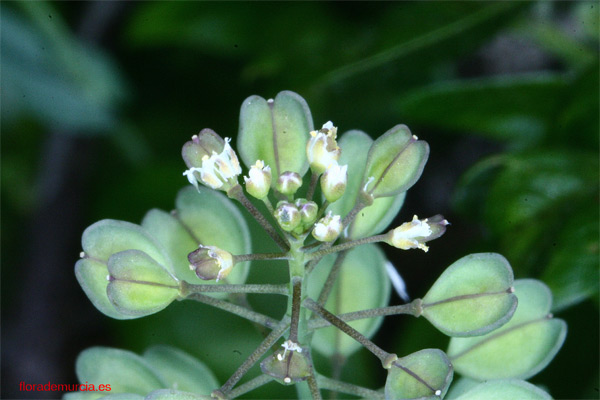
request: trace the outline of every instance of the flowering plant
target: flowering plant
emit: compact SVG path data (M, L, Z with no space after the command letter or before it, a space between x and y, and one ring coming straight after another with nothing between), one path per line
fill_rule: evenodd
M548 394L525 381L545 367L560 349L566 334L566 323L550 315L551 295L544 283L532 280L515 280L508 261L497 253L468 254L448 267L424 296L403 304L388 306L392 284L402 299L408 299L401 276L375 243L385 243L401 250L430 250L426 243L443 235L449 224L441 215L421 219L416 217L387 232L386 228L401 208L407 190L419 179L429 155L429 144L415 137L405 125L397 125L374 141L360 130L337 135L337 128L329 121L315 131L309 107L299 95L286 91L269 100L253 95L242 104L236 154L229 142L207 128L183 145L182 156L188 168L184 173L191 185L178 194L175 211L150 210L140 225L106 219L89 226L83 234L81 259L75 265L76 277L93 304L104 314L117 319L138 318L158 312L176 300L196 300L250 320L264 333L262 341L222 385L203 362L172 347L152 347L142 356L122 350L97 347L83 351L77 362L77 375L82 382L111 382L113 390L105 399L233 399L273 381L297 387L299 397L321 398L323 389L370 398L403 399L480 399L500 393L507 398L549 398ZM403 314L424 318L451 339L447 350L427 349L401 356L383 349L371 340L385 316ZM378 358L387 377L385 388L368 388L321 374L312 358L316 352L338 361L355 352L361 345ZM250 269L275 260L285 260L289 278L286 283L245 284ZM241 204L280 250L270 253L253 253L248 224L233 202ZM248 293L287 297L287 309L278 319L257 311L245 300ZM65 395L67 399L98 398L103 395L78 392ZM260 362L261 375L245 380L252 367ZM249 171L241 184L242 159ZM455 371L464 377L451 387Z

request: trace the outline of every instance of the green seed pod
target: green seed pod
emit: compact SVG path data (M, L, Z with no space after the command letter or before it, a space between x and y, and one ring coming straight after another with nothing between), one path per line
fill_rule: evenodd
M496 329L506 323L512 316L517 306L517 299L513 292L513 272L507 260L499 254L491 253L480 253L466 256L460 259L447 268L434 284L422 300L423 316L442 332L450 336L472 336L481 335Z
M281 383L287 385L305 380L310 376L310 360L304 351L298 344L288 340L282 346L283 348L278 350L271 356L265 359L260 365L262 372L277 379Z
M385 398L390 400L401 399L438 400L444 397L453 378L453 370L452 365L443 351L436 349L424 349L399 359L395 361L390 369L388 369L388 375L385 386Z
M94 384L97 390L100 384L110 384L112 393L130 393L144 395L154 390L167 387L167 383L159 377L146 360L132 352L108 347L93 347L85 350L79 354L76 363L76 373L80 384Z
M151 210L147 213L142 222L142 226L160 242L174 261L174 274L178 279L194 284L244 283L248 273L249 262L238 263L225 280L215 281L203 281L189 267L188 254L198 248L199 244L206 246L213 246L233 254L247 254L251 252L250 233L243 216L230 199L218 192L205 187L200 186L198 191L190 187L184 188L178 193L176 201L176 209L170 214L157 209ZM223 298L227 295L223 293L211 293L210 296Z
M313 225L316 220L318 213L319 208L317 204L312 201L308 201L305 199L296 199L295 204L301 216L301 223L304 230Z
M348 165L348 179L346 188L341 198L327 208L334 214L345 216L349 213L356 203L362 186L362 180L366 165L368 152L364 150L371 147L373 141L365 132L353 130L340 135L339 145L342 152L339 163L343 165ZM389 225L398 213L404 201L405 193L401 193L395 196L385 197L375 199L370 206L364 208L356 217L354 221L345 232L348 238L356 239L380 233Z
M552 303L551 293L545 284L539 281L527 279L515 281L514 286L519 305L511 320L505 325L487 335L469 338L452 338L449 345L448 354L458 372L465 376L480 380L511 378L527 379L542 370L554 357L562 345L566 336L567 327L563 320L552 318L550 311Z
M165 308L180 295L179 281L175 278L159 264L145 253L138 250L126 250L112 255L108 260L109 282L107 288L107 296L116 309L126 315L143 316L155 313Z
M340 314L372 308L382 307L388 305L391 291L391 284L385 268L386 258L382 251L377 245L369 244L348 251L341 265L338 277L334 285L325 307L336 314ZM334 327L318 328L313 337L313 348L329 357L337 353L347 357L362 347L360 344ZM308 277L308 294L312 299L317 299L336 258L335 254L324 257ZM348 322L348 324L367 337L372 337L379 328L384 317L376 317ZM366 264L370 268L365 268Z
M418 140L405 125L397 125L376 140L372 145L369 151L366 167L362 182L362 190L373 198L392 196L407 191L420 177L429 154L429 147L426 142Z
M195 393L185 392L177 390L171 389L160 389L152 392L147 395L143 400L203 400L207 399L207 395L200 395ZM106 400L111 400L107 398Z
M85 230L82 236L82 259L75 264L75 275L82 288L95 307L108 316L118 319L129 319L141 316L123 312L116 309L109 299L107 292L109 282L106 278L109 274L108 265L109 258L114 254L128 250L138 250L144 253L147 257L167 271L173 272L174 268L170 258L165 250L148 232L138 225L122 221L110 220L102 220L92 225Z
M302 176L306 173L308 166L305 150L306 143L309 139L309 132L314 129L310 110L304 99L296 93L288 91L278 93L274 100L270 99L268 101L258 96L252 96L243 101L240 113L240 122L237 147L243 162L248 166L258 160L262 160L271 167L273 176L278 177L282 172L287 171L295 172Z
M480 383L464 393L457 397L451 397L455 400L469 400L492 399L516 399L539 400L552 400L551 396L543 390L532 384L523 380L513 379L499 379L497 380L491 380Z
M177 387L178 390L185 392L191 392L206 396L210 395L211 391L220 386L211 370L203 363L194 357L174 347L160 345L148 348L143 354L143 357L163 380L167 382L167 387Z

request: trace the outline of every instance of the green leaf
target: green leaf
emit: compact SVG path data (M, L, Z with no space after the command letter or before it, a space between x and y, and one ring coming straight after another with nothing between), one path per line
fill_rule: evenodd
M564 205L568 200L582 196L590 195L597 191L598 157L596 153L588 153L564 151L539 151L516 155L506 158L504 169L495 180L490 191L489 200L486 205L485 218L489 225L499 234L515 228L522 224L530 224L537 218L541 218L546 214L550 215Z
M208 395L220 386L214 375L206 365L197 359L186 353L173 347L165 346L156 346L148 348L144 353L143 356L153 368L163 381L168 382L168 387L186 392Z
M514 378L526 379L534 375L544 368L554 357L562 345L566 336L567 327L564 321L552 318L550 312L552 300L550 291L542 282L534 280L516 280L515 285L515 293L519 300L519 305L513 317L507 324L495 331L483 336L468 338L452 338L447 352L452 361L456 371L468 377L479 380Z
M349 251L341 266L338 277L327 302L325 306L328 310L336 315L354 311L386 306L389 301L391 286L385 268L386 259L382 251L376 245L370 244ZM312 343L314 349L325 355L329 356L340 354L347 357L360 348L360 344L334 327L328 327L317 330L314 335ZM311 298L317 299L335 260L336 255L331 255L324 258L315 268L308 279L308 293ZM367 337L372 337L375 333L384 319L381 317L348 322L351 326Z
M69 30L68 26L60 17L60 13L49 3L19 4L21 15L8 8L4 9L2 29L4 62L3 60L2 99L7 106L2 115L12 119L31 112L47 126L63 129L67 132L86 133L101 133L114 128L116 121L115 108L123 97L123 84L118 70L105 55L89 44L84 46ZM55 16L49 20L48 15Z
M175 276L179 279L194 284L243 283L247 277L249 266L248 262L237 264L227 278L219 281L204 281L199 279L189 267L188 254L197 249L199 244L207 246L215 246L236 255L251 253L251 241L249 231L246 223L240 212L227 197L216 191L200 186L197 190L192 187L186 187L179 192L176 201L176 209L174 213L169 214L160 210L152 210L147 213L142 222L142 226L154 235L166 249L170 256L174 261ZM223 297L227 294L214 293L214 297Z
M513 277L513 272L507 260L499 254L491 253L479 253L465 256L454 263L446 269L423 298L423 316L441 331L450 336L477 336L491 331L503 325L511 318L517 306L517 297L512 293Z
M405 118L413 123L458 132L469 132L491 138L511 141L511 146L537 143L548 133L561 101L561 95L566 85L565 79L559 75L484 78L462 81L437 83L418 90L403 97L399 104Z
M237 146L240 155L247 167L251 166L258 160L264 161L266 165L270 166L273 176L272 187L281 174L288 171L295 172L302 176L306 173L308 166L305 148L310 137L308 133L314 129L311 113L306 101L296 93L288 91L282 91L272 100L266 100L258 96L252 96L243 101L240 113L240 122Z
M501 380L490 380L479 384L458 397L453 397L454 400L478 400L482 399L489 400L520 399L537 400L550 400L551 396L541 389L532 384L522 380L512 379L503 379Z
M108 261L108 268L110 276L110 281L107 288L107 294L111 303L122 313L137 316L143 316L155 313L165 308L179 296L180 286L177 280L159 264L142 251L136 250L127 250L112 255Z
M453 372L452 365L443 351L436 349L425 349L401 358L394 362L393 366L388 370L388 374L385 386L385 397L390 400L407 399L426 399L431 400L443 398L448 389L453 377Z
M144 395L153 390L166 387L166 385L155 373L144 359L137 355L131 352L113 348L103 347L93 347L83 351L78 357L76 363L76 373L80 383L94 384L96 387L100 384L111 384L111 393L131 393Z
M343 165L348 165L348 180L346 189L343 196L327 208L335 215L339 215L343 217L349 213L356 203L365 169L368 155L365 149L370 147L373 141L365 132L354 130L343 133L337 143L342 151L338 164ZM357 215L354 221L348 229L348 238L357 239L379 233L385 229L396 216L403 204L406 193L401 193L395 196L385 197L375 199L372 205L365 208Z
M198 395L199 394L185 392L172 389L159 389L161 390L156 390L148 394L143 400L204 400L209 397Z
M369 152L361 186L366 193L370 194L375 198L393 196L406 191L419 179L429 155L429 147L427 143L416 138L405 125L397 125L378 138L372 145Z
M598 209L595 205L587 209L581 209L579 213L568 220L556 239L556 243L561 243L553 252L548 265L541 278L550 288L554 296L553 312L576 304L590 297L597 296L600 289L598 236L600 235L598 223L599 217Z

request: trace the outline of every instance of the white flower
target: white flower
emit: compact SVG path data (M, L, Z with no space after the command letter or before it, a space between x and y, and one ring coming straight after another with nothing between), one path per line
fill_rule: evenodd
M265 165L263 160L257 160L255 164L251 166L249 173L249 177L243 177L246 184L246 189L254 198L262 199L267 196L270 188L272 176L270 167Z
M321 188L324 195L329 202L333 203L343 196L347 183L347 165L341 166L336 164L329 167L321 177Z
M191 167L183 173L191 184L198 188L198 173L200 178L200 182L214 189L220 189L231 179L237 178L242 172L240 164L236 154L229 144L231 138L225 138L225 144L221 153L217 154L214 150L211 156L205 155L202 158L202 167Z
M234 265L233 255L230 253L217 247L200 245L198 249L188 255L189 266L191 270L195 271L196 275L201 279L206 280L216 279L218 281L227 277L231 271Z
M403 224L393 230L390 244L397 248L405 250L417 248L427 252L429 247L424 244L433 233L427 219L419 220L415 214L412 221Z
M327 215L319 220L316 224L312 232L313 237L319 241L328 242L334 241L339 235L343 231L343 226L339 215L332 216L331 210Z
M295 351L299 353L302 353L302 349L299 344L290 340L286 340L282 345L283 346L284 350L283 354L279 354L278 353L277 358L279 361L283 361L285 358L288 351L292 352Z
M337 165L337 161L340 157L341 151L336 142L337 132L337 128L333 126L333 122L329 121L318 131L311 131L310 133L311 137L306 146L307 156L312 172L320 174L324 172L331 166Z

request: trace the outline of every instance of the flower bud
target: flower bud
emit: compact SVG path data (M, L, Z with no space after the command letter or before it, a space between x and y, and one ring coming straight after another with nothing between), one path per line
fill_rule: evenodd
M263 161L257 160L255 164L251 166L249 173L249 177L244 177L246 188L249 194L258 199L263 199L268 195L272 178L270 166L265 166Z
M306 150L308 160L311 170L315 173L320 174L326 171L331 165L336 165L341 153L341 151L336 142L337 132L337 127L334 127L331 121L329 121L319 130L310 132L311 137L307 144Z
M440 237L445 231L446 227L449 223L440 214L433 217L420 220L415 214L412 221L403 224L387 233L386 243L400 249L407 250L417 248L427 252L429 248L423 243Z
M219 248L212 246L207 246L199 245L199 248L188 255L188 260L190 263L190 269L194 271L199 278L205 280L211 280L215 279L218 281L227 277L233 268L234 262L232 254Z
M343 226L339 215L332 216L331 212L328 212L328 214L317 222L311 234L318 240L324 242L331 242L337 239L337 238L343 230Z
M347 183L347 165L341 166L334 164L329 167L321 177L320 183L323 194L331 204L341 198L345 191Z
M287 171L280 175L276 183L276 189L281 193L290 196L295 194L297 190L301 187L302 183L302 178L298 173L294 172Z
M189 182L197 188L199 182L211 188L226 191L237 183L237 177L242 173L239 161L235 152L229 144L231 139L227 138L220 144L220 137L211 130L204 129L198 136L192 137L192 141L185 144L182 151L183 157L189 168L182 174L187 177Z
M295 205L284 201L281 201L274 212L274 216L278 223L284 231L290 232L291 231L298 227L301 221L301 215Z
M304 199L297 199L295 204L300 213L301 217L301 223L306 227L313 224L316 220L319 208L315 202Z

